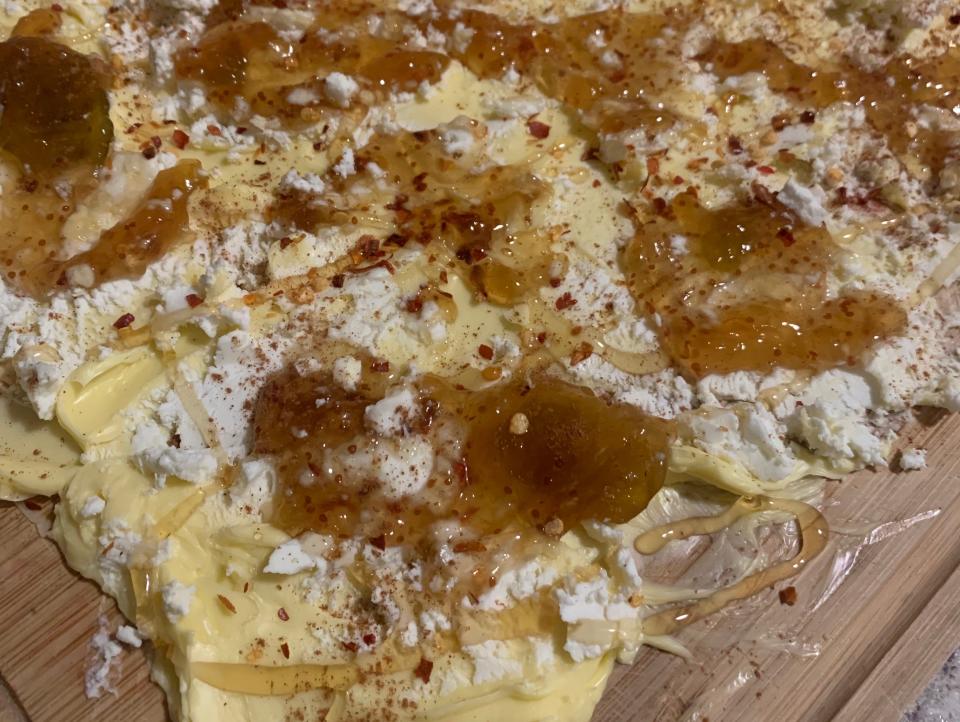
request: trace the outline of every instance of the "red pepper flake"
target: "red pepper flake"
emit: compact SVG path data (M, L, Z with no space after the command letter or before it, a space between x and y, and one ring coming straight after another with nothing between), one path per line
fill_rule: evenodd
M40 504L34 500L28 499L23 502L25 506L29 509L34 511L38 511L42 508Z
M805 124L810 125L814 123L816 119L816 112L809 110L802 112L800 116L801 123Z
M277 614L280 620L285 622L289 620L289 616L285 609L282 607L278 609Z
M147 159L153 159L157 154L157 150L153 145L148 143L143 146L141 151L143 156Z
M187 303L190 308L195 308L200 305L204 302L203 298L197 294L191 293L186 296L185 299Z
M786 226L784 226L777 231L777 235L781 240L784 246L787 247L792 246L796 240L790 228Z
M389 361L383 360L373 360L370 364L370 369L375 372L384 373L389 371L390 367Z
M780 603L789 606L793 606L797 600L797 592L795 586L789 586L781 590L778 593Z
M956 26L960 25L960 13L954 14L949 17L948 20L951 25Z
M289 645L285 642L280 645L280 649L285 659L289 659L290 655Z
M119 330L126 328L130 326L135 320L135 316L129 313L125 313L113 322L113 327Z
M233 603L224 595L218 594L217 597L222 606L228 611L233 614L237 614L237 610Z
M162 139L158 136L155 135L150 138L150 141L155 148L159 149L162 144Z
M545 332L541 332L537 334L536 338L539 344L544 344L547 338L547 333Z
M337 274L332 277L331 281L331 285L335 288L343 288L345 280L345 274Z
M736 136L730 135L727 142L728 148L732 154L737 155L741 154L743 150L742 142Z
M370 646L376 643L377 639L375 633L367 633L362 636L362 640L366 645Z
M222 136L222 132L221 128L216 125L212 124L208 124L206 127L207 132L212 135L217 136Z
M587 342L581 342L573 351L570 358L570 365L574 366L582 362L593 355L593 346Z
M429 683L431 676L434 663L430 660L422 656L418 665L414 671L414 675L418 678L425 684Z
M549 125L531 118L527 122L528 130L531 136L541 140L547 138L550 132L550 127Z
M281 250L285 249L290 245L294 243L294 239L288 236L283 236L279 241Z
M563 310L573 306L578 302L571 295L569 292L565 292L555 301L555 306L557 310Z
M480 357L486 360L492 360L494 356L494 350L489 345L481 344L478 349L478 353Z
M186 147L189 142L189 136L182 130L178 128L173 131L171 140L176 147L182 150Z
M646 158L646 165L647 171L650 176L655 175L659 172L660 164L659 157L655 156L651 156Z
M358 645L354 642L341 642L342 648L346 650L354 653L358 651Z
M50 8L56 12L63 12L63 6L58 3L53 3Z
M758 172L764 175L769 175L775 173L775 169L770 166L764 165L762 166L758 166L757 169Z
M423 301L418 297L414 297L406 301L405 307L408 312L414 314L418 314L422 310L423 306Z
M374 547L382 551L385 550L386 545L385 538L385 534L381 534L376 537L369 539L370 544Z

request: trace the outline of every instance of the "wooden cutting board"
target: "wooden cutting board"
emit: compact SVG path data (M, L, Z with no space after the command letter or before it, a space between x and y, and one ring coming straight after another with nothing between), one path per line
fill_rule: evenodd
M806 619L802 602L820 597L838 549L854 550L854 537L835 536L830 548L795 583L800 600L795 607L779 605L776 591L770 590L748 605L750 612L690 629L684 639L701 652L693 662L646 649L631 668L619 668L595 718L597 722L753 721L775 719L779 722L897 722L960 641L960 417L930 412L903 433L903 444L928 448L928 470L908 473L861 473L835 486L829 518L863 522L864 528L905 519L927 517L884 541L861 547L849 577ZM40 538L33 525L12 504L0 507L0 671L0 722L79 722L92 719L101 722L164 722L163 695L150 683L143 650L125 652L116 694L92 702L83 696L83 673L100 610L106 612L113 630L120 621L114 606L105 602L92 584L69 573L53 543ZM730 646L731 628L742 641ZM818 647L817 657L797 654Z

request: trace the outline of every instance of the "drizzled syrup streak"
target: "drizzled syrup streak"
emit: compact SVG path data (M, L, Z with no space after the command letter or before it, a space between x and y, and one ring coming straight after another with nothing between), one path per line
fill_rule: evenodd
M655 553L670 541L717 532L745 516L764 511L781 511L794 515L801 534L801 549L793 558L778 563L762 571L750 575L732 585L719 590L700 600L662 611L642 620L643 633L651 636L671 634L680 628L712 614L735 601L747 598L772 585L797 574L823 551L829 538L828 526L822 515L815 508L798 501L761 497L745 498L740 499L727 511L715 517L694 518L672 523L648 531L636 538L635 547L643 554Z

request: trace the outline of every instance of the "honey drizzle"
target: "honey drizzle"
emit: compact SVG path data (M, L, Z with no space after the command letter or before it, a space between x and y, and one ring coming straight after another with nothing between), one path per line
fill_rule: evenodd
M726 511L714 517L697 517L663 525L647 531L636 538L634 547L642 554L653 554L671 541L717 532L745 516L766 511L782 511L794 516L801 535L801 548L793 558L778 563L762 571L750 575L734 584L716 591L702 599L665 610L644 618L642 622L643 634L653 636L672 634L682 627L715 613L733 602L753 596L763 589L796 575L824 550L829 538L829 527L818 509L798 501L759 497L742 497Z

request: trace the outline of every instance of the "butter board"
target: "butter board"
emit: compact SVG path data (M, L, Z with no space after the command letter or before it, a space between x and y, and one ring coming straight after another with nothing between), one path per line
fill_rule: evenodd
M829 516L875 525L940 512L879 543L863 547L849 576L810 618L795 626L805 595L819 594L837 545L833 544L795 584L800 601L795 608L779 604L776 590L765 592L746 615L737 615L737 629L743 641L730 648L713 647L691 662L650 649L643 650L632 668L618 667L593 722L726 722L761 719L760 710L776 710L777 722L897 722L960 641L960 443L960 417L922 411L918 422L905 429L899 445L928 448L928 468L908 473L863 472L831 485ZM91 583L69 572L53 542L40 538L33 524L11 503L0 507L0 652L0 672L9 694L0 686L0 722L116 721L161 722L167 719L161 691L151 683L144 650L126 649L116 694L90 701L84 697L83 674L101 609L109 616L111 631L119 624L119 614ZM752 641L771 629L788 629L808 646L819 644L819 656L806 657ZM709 645L710 621L686 632L683 638L696 648L699 641Z

